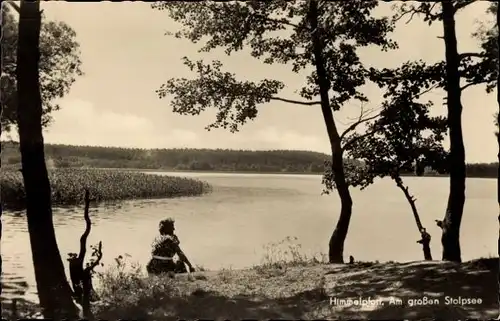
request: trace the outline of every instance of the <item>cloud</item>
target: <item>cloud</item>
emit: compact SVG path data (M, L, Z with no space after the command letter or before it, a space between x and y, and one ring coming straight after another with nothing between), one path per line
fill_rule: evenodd
M171 145L189 145L199 141L196 133L180 129L172 129L164 130L157 128L151 120L131 113L118 113L101 108L97 110L92 103L81 100L75 100L65 103L59 111L53 113L54 121L44 134L45 142L50 143L81 145L155 148Z
M235 135L231 136L231 140L236 141L240 147L238 148L249 149L269 149L304 150L326 152L329 150L326 132L324 137L313 135L302 134L296 131L290 130L282 130L276 127L270 127L272 126L256 131L254 135L243 136Z

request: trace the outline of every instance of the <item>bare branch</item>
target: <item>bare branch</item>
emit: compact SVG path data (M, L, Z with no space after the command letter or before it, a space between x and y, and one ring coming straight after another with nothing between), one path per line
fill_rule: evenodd
M438 83L436 84L435 84L426 89L414 96L414 98L418 99L421 96L439 87L439 83Z
M361 124L377 118L380 116L380 113L377 114L369 117L367 116L375 111L373 110L368 111L370 112L364 113L363 105L362 104L361 109L360 115L357 120L357 121L353 123L346 129L343 132L340 136L341 142L345 137L346 135L353 131Z
M322 103L319 101L309 101L311 102L298 101L284 98L276 97L272 97L269 99L295 104L310 106L315 105L319 105Z
M395 17L394 20L394 22L397 22L409 14L411 14L411 15L405 23L406 24L410 23L413 18L414 15L417 14L414 7L409 8L411 9L406 10L402 9L402 11L400 15Z
M423 6L411 6L407 9L405 11L404 7L401 11L402 11L400 15L394 18L394 22L398 22L400 20L404 17L410 14L410 16L406 22L404 23L406 24L410 23L415 15L418 14L423 14L431 20L435 20L435 19L439 18L440 14L432 14L432 11L439 2L435 2L431 7L427 8Z

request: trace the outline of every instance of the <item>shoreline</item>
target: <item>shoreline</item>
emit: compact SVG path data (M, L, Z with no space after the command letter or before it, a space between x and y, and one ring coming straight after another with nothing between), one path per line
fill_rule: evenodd
M240 171L234 171L212 170L203 171L199 170L187 170L165 169L154 169L148 168L144 169L136 168L112 168L90 167L86 168L87 169L98 169L103 170L124 171L143 172L172 173L184 173L197 174L195 173L204 174L237 174L242 175L246 174L251 175L279 175L316 176L320 176L324 173L308 172L274 172ZM421 176L406 174L401 174L402 177L406 177L439 178L448 178L450 175L429 174ZM467 176L467 178L498 179L494 176L479 176L475 175L473 176ZM80 167L74 167L72 168L80 169Z

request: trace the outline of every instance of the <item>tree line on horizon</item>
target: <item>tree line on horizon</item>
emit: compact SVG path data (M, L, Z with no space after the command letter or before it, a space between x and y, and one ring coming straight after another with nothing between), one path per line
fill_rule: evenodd
M330 1L313 0L301 1L267 1L236 2L152 2L152 9L164 11L170 19L182 26L178 31L169 35L199 44L201 53L221 49L228 55L245 49L264 65L285 64L295 73L305 73L302 87L296 89L300 100L279 96L286 85L285 80L265 79L255 82L225 70L222 61L192 60L184 56L182 63L194 74L194 78L171 78L155 91L161 99L170 96L173 112L184 115L197 115L208 109L216 110L216 118L206 129L223 128L237 134L240 127L258 117L260 105L276 101L305 106L322 115L331 149L324 168L323 181L326 193L336 192L340 200L338 220L328 243L328 258L330 263L344 263L344 246L353 212L352 188L367 188L377 178L389 177L401 190L408 201L421 237L425 259L430 259L429 236L420 220L415 201L402 177L408 172L423 176L429 168L434 172L449 175L450 187L443 220L437 222L442 231L443 261L461 262L460 231L465 201L465 186L467 174L462 128L462 93L472 86L483 86L487 95L497 89L497 100L500 108L498 57L499 42L498 21L500 14L497 2L491 2L486 12L497 21L470 31L480 44L478 52L458 52L459 40L456 33L457 14L480 1L399 2L393 7L391 16L377 17L373 11L382 3L376 0ZM52 217L51 196L47 168L49 144L44 146L42 129L52 123L51 112L60 108L54 101L67 93L78 75L82 75L79 47L74 30L64 23L44 21L39 2L24 1L11 3L2 9L2 103L1 128L5 133L18 128L21 169L26 193L26 214L38 294L44 317L50 319L78 319L77 312L56 240ZM358 50L367 46L376 47L385 52L398 49L398 45L390 36L404 18L407 24L416 19L441 27L445 54L439 62L408 61L395 68L368 67L358 55ZM338 129L334 113L353 102L359 102L360 116L343 131ZM368 110L363 107L370 102L361 89L369 83L379 86L384 100L380 106ZM429 92L442 92L447 112L445 116L431 116L433 102L426 99ZM446 151L442 145L446 135L450 140L450 148ZM498 201L500 205L500 181L498 177ZM90 159L86 156L76 156L79 160ZM285 30L285 36L276 34Z
M130 148L94 146L81 146L58 144L45 144L45 154L50 166L57 168L69 168L69 167L145 169L172 170L177 171L211 171L234 172L279 173L300 173L323 174L325 170L325 162L329 161L329 156L323 153L297 150L248 150L214 149L180 148L158 149ZM15 168L19 167L21 160L18 143L13 141L5 142L1 145L2 151L1 162L3 167L10 168ZM497 178L498 163L472 163L467 165L467 176L479 178ZM440 175L429 168L425 171L425 176L433 176ZM401 171L404 176L415 175L414 171Z

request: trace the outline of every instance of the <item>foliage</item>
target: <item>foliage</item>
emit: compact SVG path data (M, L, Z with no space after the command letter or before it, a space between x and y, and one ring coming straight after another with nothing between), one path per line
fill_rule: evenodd
M496 85L496 77L497 73L494 71L498 70L499 61L498 34L499 30L495 19L498 5L499 2L491 1L489 7L487 8L487 12L493 21L481 21L480 27L472 35L480 41L480 46L483 52L487 54L489 66L491 82L488 84L487 91L489 92L493 91Z
M144 198L194 196L210 191L210 187L207 183L197 180L186 178L155 175L131 172L122 172L109 170L63 169L54 169L49 172L49 179L51 184L52 204L61 206L83 204L82 191L87 188L90 193L90 197L99 201L115 201ZM0 179L2 208L22 209L25 205L25 193L21 172L12 170L2 170Z
M439 173L444 173L444 158L446 154L441 146L446 129L446 120L442 117L429 117L429 110L432 106L431 102L423 103L419 102L424 94L436 88L444 86L445 64L441 62L433 65L428 65L421 61L407 62L398 68L377 70L370 68L370 79L386 91L383 96L385 100L382 104L379 116L370 122L366 122L367 128L364 134L353 132L345 136L344 150L351 161L345 164L347 180L350 186L364 188L372 183L375 177L390 176L397 173L401 174L416 173L414 166L417 162L421 165L418 174L423 174L423 169L433 170ZM335 188L333 171L325 171L323 178L326 193Z
M268 151L191 149L135 149L123 148L57 145L46 144L45 150L49 164L53 163L54 167L78 167L76 166L158 169L193 170L238 171L276 172L284 171L291 172L322 172L324 160L328 158L326 154L304 151L294 151L282 150ZM17 164L20 160L17 145L2 143L2 160L4 164Z
M184 38L196 43L204 41L201 52L207 52L217 48L223 48L228 55L246 48L254 58L260 59L265 64L288 64L293 72L310 71L314 64L313 46L308 17L309 7L307 1L278 1L269 2L256 1L238 2L196 2L191 3L171 2L153 3L153 8L167 11L172 19L182 24L183 28L172 35L179 38ZM219 60L207 65L201 60L194 62L184 57L184 64L198 75L195 79L171 79L157 91L161 99L167 95L173 96L172 105L176 113L196 115L209 108L217 109L216 121L206 128L228 128L233 132L237 131L239 126L257 117L259 104L268 103L273 100L309 106L320 104L312 99L320 94L316 71L311 72L304 80L304 86L297 91L304 101L297 101L276 96L285 85L281 80L267 79L256 82L238 80L235 74L222 71L222 65ZM374 18L369 14L378 6L378 1L350 1L348 2L322 2L319 9L320 34L325 46L323 54L327 73L328 89L330 93L330 107L336 110L352 99L363 101L368 99L357 89L365 83L367 72L356 52L357 48L372 45L380 46L384 50L395 48L395 44L385 37L393 29L387 18Z
M348 157L344 159L344 168L346 179L348 186L357 186L359 181L366 175L365 173L367 168L363 162L357 159L348 156ZM334 173L332 170L332 161L325 161L325 169L322 176L322 183L324 187L322 193L327 195L336 188L334 179L335 177Z
M445 130L446 122L443 118L433 118L428 116L428 111L431 105L419 102L423 95L435 89L446 89L446 61L429 64L419 61L407 61L397 68L377 70L371 67L369 74L370 79L385 90L382 117L369 125L366 134L353 133L346 136L347 142L344 147L352 159L362 159L364 166L352 166L346 170L349 183L353 186L366 187L378 176L391 176L396 168L404 172L414 171L410 168L418 163L421 168L416 173L420 175L424 167L442 173L450 169L445 168L445 153L441 146ZM472 85L485 84L488 93L496 86L496 56L491 49L491 41L487 40L478 53L469 52L460 54L459 72L464 84L460 89L464 90ZM395 5L398 12L393 18L395 23L406 16L410 16L409 22L415 14L423 15L423 19L430 24L441 19L439 2L420 2L418 3L404 3ZM326 171L323 180L328 191L334 188L332 171ZM473 3L473 1L455 2L455 10L460 10ZM498 171L491 168L491 173ZM433 132L430 136L424 133ZM370 145L373 150L365 147Z
M212 171L233 172L284 173L324 173L325 162L330 157L326 154L304 151L285 150L277 151L260 151L211 149L134 149L126 148L59 145L45 144L45 152L49 168L104 168L168 170L179 171ZM2 142L2 168L19 168L20 158L17 144ZM467 164L467 177L497 177L497 166L495 162L490 164ZM345 160L346 173L349 178L357 173L354 169L361 170L363 163L348 157ZM426 175L436 175L436 173L427 168ZM412 171L403 173L409 175L415 173ZM326 169L330 168L328 161Z
M397 100L382 111L381 117L369 125L369 130L374 130L374 134L358 140L348 150L349 155L355 159L362 160L364 164L363 175L357 176L358 180L353 182L353 186L359 186L363 189L372 183L375 177L388 177L396 178L405 172L415 172L418 176L423 175L425 167L442 174L447 171L447 154L442 145L447 128L445 117L429 117L429 109L431 105L401 100Z
M51 120L51 113L61 107L54 100L62 97L69 91L77 76L82 75L79 45L76 39L76 32L64 22L46 21L42 23L40 38L40 61L39 65L41 93L43 104L43 126L47 126ZM17 124L17 93L16 70L18 27L17 19L8 5L2 5L2 47L1 102L3 108L1 122L2 132L9 132L12 126Z
M120 315L120 317L126 316L131 319L142 320L158 319L158 317L165 317L165 315L155 315L159 310L163 313L161 304L170 297L180 295L178 290L169 278L163 279L159 277L145 277L142 267L136 263L128 263L122 255L115 259L115 265L103 272L97 274L98 285L96 289L97 295L103 300L93 305L93 309L96 315L99 319L115 319L112 316ZM141 308L147 306L147 309Z
M125 148L60 145L45 144L45 153L48 166L57 168L78 167L116 168L157 169L197 171L230 171L255 172L322 173L327 155L320 153L305 151L282 150L264 151L217 149L216 150L204 149L135 149ZM2 166L18 166L20 159L18 144L2 142Z
M498 50L492 35L494 32L494 28L486 31L483 26L478 32L472 34L482 40L480 52L467 52L459 53L459 72L463 83L462 90L474 85L485 84L488 94L496 87L497 69L498 64L497 55ZM393 17L397 21L406 16L410 17L407 22L409 23L415 14L422 16L423 20L431 24L442 19L442 12L440 2L406 2L396 5L398 13ZM423 81L421 88L428 88L430 82L424 78L431 77L431 84L435 84L437 88L445 89L445 62L443 61L426 67L422 62L420 67L410 73L414 75L413 78L420 77L418 80ZM477 1L472 0L470 1L453 1L455 12L463 10Z

